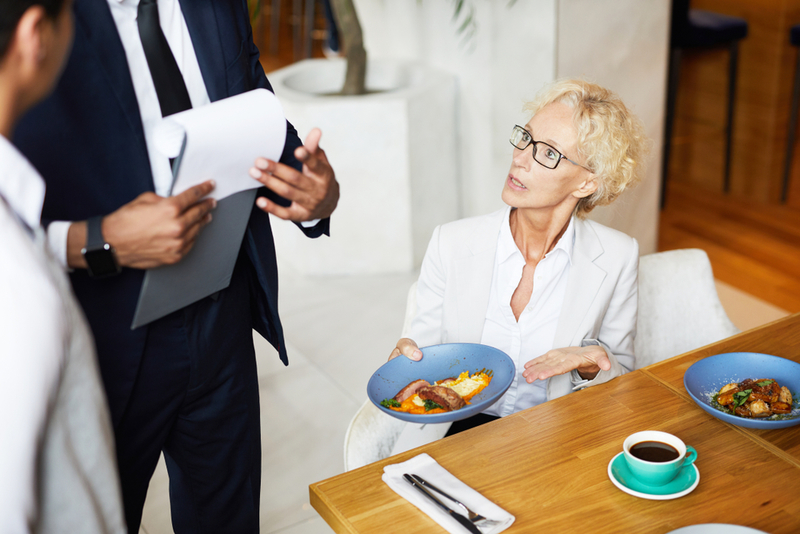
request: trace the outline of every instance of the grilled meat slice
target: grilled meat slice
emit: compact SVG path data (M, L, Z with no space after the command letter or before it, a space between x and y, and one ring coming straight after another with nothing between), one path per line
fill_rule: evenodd
M451 411L459 409L467 404L460 395L450 388L442 386L425 386L418 390L419 397L424 400L430 400L437 403L447 411Z
M401 403L413 395L418 392L419 389L423 387L430 386L429 382L422 379L418 379L413 381L399 391L397 395L394 398L394 400Z
M792 412L792 408L790 404L782 402L773 402L770 406L773 413L782 414L788 414Z

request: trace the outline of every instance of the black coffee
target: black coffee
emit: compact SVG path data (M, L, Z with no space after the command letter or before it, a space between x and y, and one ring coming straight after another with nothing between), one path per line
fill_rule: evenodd
M629 452L635 457L648 462L667 462L675 460L679 457L679 452L672 446L663 442L651 441L646 441L637 443L630 447Z

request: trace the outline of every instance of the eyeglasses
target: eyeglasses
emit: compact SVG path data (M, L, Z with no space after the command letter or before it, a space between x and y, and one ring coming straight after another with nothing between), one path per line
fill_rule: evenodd
M562 159L566 160L591 172L588 168L566 157L556 149L545 142L533 140L531 134L523 127L515 125L510 138L510 143L516 148L520 150L525 150L529 145L533 145L533 157L536 162L549 169L555 169Z

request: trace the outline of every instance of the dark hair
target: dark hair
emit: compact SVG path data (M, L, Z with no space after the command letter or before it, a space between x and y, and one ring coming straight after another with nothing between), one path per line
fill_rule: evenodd
M52 19L56 19L63 9L66 0L0 0L0 58L4 57L10 44L11 39L22 16L29 8L35 5L39 5L43 7L48 17Z

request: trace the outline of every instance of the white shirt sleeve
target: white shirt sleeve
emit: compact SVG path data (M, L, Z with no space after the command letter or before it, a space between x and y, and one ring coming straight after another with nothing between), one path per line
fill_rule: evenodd
M2 431L2 453L0 457L0 533L27 533L35 522L37 501L36 472L38 455L51 403L54 398L64 352L64 328L61 303L58 292L36 261L26 236L11 226L0 212L0 242L3 242L4 253L0 255L0 338L0 427Z
M50 251L64 269L68 269L67 256L67 240L69 227L73 223L66 221L52 221L47 228L47 241Z

